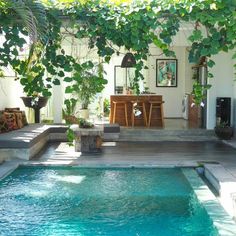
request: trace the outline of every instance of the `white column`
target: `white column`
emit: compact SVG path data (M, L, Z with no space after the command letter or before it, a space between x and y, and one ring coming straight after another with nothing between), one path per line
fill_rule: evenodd
M52 104L53 114L54 123L61 123L62 121L62 111L64 99L64 93L62 87L63 87L62 84L60 85L54 85L53 88Z

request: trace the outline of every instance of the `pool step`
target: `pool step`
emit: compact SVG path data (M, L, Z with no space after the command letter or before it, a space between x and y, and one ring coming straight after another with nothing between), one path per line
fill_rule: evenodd
M208 181L212 184L219 195L219 199L222 205L230 216L236 219L236 178L222 166L218 164L205 164L204 167L205 169L204 174Z
M121 127L120 135L118 141L215 141L218 139L215 135L213 130L196 129L182 130L174 130L156 129L152 129L130 128L125 128Z

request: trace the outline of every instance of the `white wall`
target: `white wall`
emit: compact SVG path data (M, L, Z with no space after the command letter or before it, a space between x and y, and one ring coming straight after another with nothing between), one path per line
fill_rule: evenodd
M188 56L189 54L187 48L185 48L185 93L191 94L189 93L191 93L193 89L193 85L194 81L192 78L193 76L193 72L194 72L192 68L195 65L190 63L189 64Z
M216 64L213 68L209 70L214 76L214 78L213 78L208 81L212 86L210 90L208 90L208 95L207 93L208 100L207 107L208 105L207 116L207 129L212 129L215 127L216 121L216 97L231 97L232 101L232 107L231 111L233 111L233 99L236 94L235 93L235 88L234 75L233 66L232 53L223 53L223 52L213 57L213 61L214 60ZM231 122L233 119L233 112L231 112Z
M7 78L0 78L0 110L2 110L6 107L20 107L22 110L24 107L24 105L20 97L23 96L23 91L19 81L15 81L14 78L10 77L5 77Z
M164 108L164 116L173 118L175 117L182 118L182 100L185 93L190 93L192 90L192 68L191 70L192 65L188 63L188 53L185 47L179 46L181 47L174 47L174 51L175 51L178 62L178 82L177 87L173 87L165 88L156 87L156 59L166 58L166 57L159 55L163 53L154 45L151 45L150 48L151 56L148 57L147 65L149 69L144 71L144 75L146 84L149 88L150 92L152 92L163 96L163 100L165 101ZM108 84L103 92L103 96L109 98L110 94L114 94L114 65L120 65L124 55L118 56L113 56L109 64L104 64L104 69L106 72L105 78L108 80Z
M163 96L163 100L165 101L164 108L164 116L167 117L182 117L182 100L185 93L185 87L186 73L185 75L186 62L185 47L174 47L173 50L174 50L176 54L176 58L178 61L178 70L177 83L177 87L156 87L156 59L165 58L167 57L163 56L152 56L148 58L148 65L149 69L148 78L148 83L150 90L150 91ZM152 55L159 55L162 53L159 49L152 45L150 50Z
M233 104L233 121L232 125L234 125L234 128L235 132L234 132L236 135L236 68L234 68L233 71L234 75L233 90L233 97L234 95ZM234 60L233 61L233 65L236 65L236 59Z

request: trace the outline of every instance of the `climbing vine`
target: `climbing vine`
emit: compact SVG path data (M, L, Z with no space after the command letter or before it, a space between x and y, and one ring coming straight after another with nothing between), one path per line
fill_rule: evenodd
M45 54L39 56L41 69L37 64L33 71L38 73L40 82L43 74L47 71L50 76L46 79L49 83L44 86L46 90L50 88L52 82L59 84L57 77L64 77L66 72L72 71L75 64L75 59L65 54L60 45L61 41L61 19L65 18L70 21L70 25L76 38L88 38L90 48L96 48L99 56L103 58L103 62L108 63L113 55L124 51L123 49L133 52L137 63L136 65L135 82L143 78L141 71L145 66L145 62L150 54L149 47L152 42L162 50L163 54L168 57L175 57L175 53L170 49L173 44L173 37L180 31L182 23L186 22L192 25L193 30L188 39L190 44L189 61L193 63L198 63L202 57L206 58L206 66L211 69L215 64L211 57L222 51L227 52L232 51L236 45L236 2L233 0L203 0L199 1L171 0L136 1L112 0L83 0L77 1L63 0L51 1L43 0L47 14L48 25L47 43L43 45L45 49ZM5 33L6 40L3 47L0 47L0 66L5 66L9 62L14 68L25 67L24 63L18 61L17 57L19 48L21 48L25 42L23 38L19 36L19 31L24 35L28 34L27 27L21 28L19 24L10 24L10 20L6 8L3 3L0 7L0 33ZM209 85L203 87L199 82L194 88L196 103L199 104L204 90L209 88ZM22 84L27 81L23 76ZM232 58L236 59L236 52ZM214 76L208 73L209 78Z
M150 43L154 43L157 47L161 49L164 55L168 57L175 57L175 53L171 49L173 37L177 34L183 22L187 22L193 25L192 33L188 39L190 44L189 59L190 63L199 63L202 57L206 58L206 65L209 68L213 67L216 63L212 60L212 56L217 54L221 51L227 52L235 48L236 42L236 2L231 0L221 1L206 0L198 1L184 1L165 0L161 1L135 1L125 5L120 1L115 5L107 1L88 1L83 4L78 4L68 9L67 14L73 18L75 23L74 25L77 30L76 38L89 38L89 48L97 47L97 51L99 56L104 58L104 62L109 62L112 55L120 52L122 47L133 52L137 62L135 75L135 82L143 78L141 71L150 52L149 47ZM210 88L210 85L202 85L196 82L193 89L195 96L195 103L200 104L205 90ZM212 74L208 72L208 77L213 78ZM236 58L236 53L233 57Z

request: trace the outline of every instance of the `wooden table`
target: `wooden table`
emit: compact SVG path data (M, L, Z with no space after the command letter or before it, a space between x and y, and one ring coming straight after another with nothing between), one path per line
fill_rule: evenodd
M149 94L151 95L138 95L140 96L134 95L111 95L110 98L111 109L110 116L110 123L113 123L114 105L113 101L115 102L120 101L124 101L127 103L127 107L128 125L131 126L131 122L132 106L131 101L144 102L145 104L146 112L147 114L147 118L149 118L149 112L150 106L149 101L159 101L159 102L163 103L162 96L163 95L153 95ZM160 110L156 109L152 111L151 124L151 126L163 127L163 117L161 114ZM121 105L117 107L116 115L115 119L115 123L117 123L122 126L126 126L125 121L124 107ZM140 117L136 117L135 122L135 126L144 126L143 116L141 115ZM163 107L162 109L162 115L163 113Z

